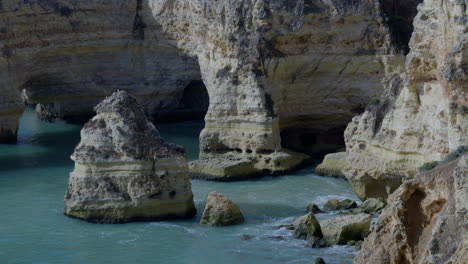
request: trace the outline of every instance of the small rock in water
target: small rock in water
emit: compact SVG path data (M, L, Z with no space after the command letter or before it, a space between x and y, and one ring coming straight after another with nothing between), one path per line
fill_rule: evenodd
M349 210L355 208L357 208L357 204L355 201L348 199L347 199L340 201L336 199L334 199L327 201L327 202L324 206L324 210L327 211L345 210Z
M340 210L347 210L355 208L357 208L357 203L355 201L348 199L346 199L340 202L341 206Z
M339 200L337 199L332 199L327 201L323 208L324 210L329 211L340 210L341 206L341 204Z
M248 241L252 239L252 236L246 234L242 234L240 237L241 240Z
M323 211L319 208L317 204L314 203L310 203L307 207L307 212L314 213L314 214L318 213L322 213Z
M325 238L329 243L334 244L345 245L348 241L352 240L356 241L364 239L365 235L367 234L370 227L371 219L371 215L367 214L358 214L356 215L349 215L326 220L321 223L323 234Z
M323 258L319 257L318 256L315 260L315 264L326 264L326 263Z
M294 237L300 239L307 239L311 237L316 237L321 238L323 237L321 227L319 223L315 217L313 213L308 213L308 214L301 217L300 217L294 221L293 226L294 224Z
M244 218L238 206L223 195L217 192L212 192L208 194L208 195L204 211L201 219L199 224L214 226L222 226L235 225L240 224L244 222Z

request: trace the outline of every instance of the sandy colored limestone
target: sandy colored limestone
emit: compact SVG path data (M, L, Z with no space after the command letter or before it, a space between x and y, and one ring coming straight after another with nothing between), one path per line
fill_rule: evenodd
M158 220L169 218L188 218L194 216L195 210L188 172L188 166L183 147L166 143L161 139L157 130L147 119L136 99L125 92L120 91L107 98L96 107L97 115L84 126L81 132L81 140L71 158L75 161L75 170L70 174L69 185L65 199L66 204L65 215L99 223L118 223L134 221Z

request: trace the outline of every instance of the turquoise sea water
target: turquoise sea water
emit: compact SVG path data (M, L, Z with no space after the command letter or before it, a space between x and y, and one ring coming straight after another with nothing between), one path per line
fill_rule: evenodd
M36 118L33 110L28 109L21 120L18 145L0 145L0 264L20 263L49 264L128 264L132 263L185 264L200 264L239 263L243 264L290 263L313 263L315 257L323 257L327 263L351 263L355 252L353 247L339 246L323 249L304 248L306 242L294 239L290 231L283 229L274 229L278 225L291 223L296 217L305 214L305 208L309 202L316 202L321 205L329 198L349 198L357 200L348 183L342 180L315 176L307 169L280 177L269 177L253 181L223 183L194 180L192 185L198 212L197 217L191 220L113 225L97 225L70 218L63 215L64 204L63 199L68 184L68 174L73 168L73 163L69 158L79 140L80 126L57 123L45 123ZM238 226L218 228L199 226L198 221L203 208L206 194L211 191L218 191L226 195L239 205L246 218L246 223ZM157 125L162 136L168 141L186 146L189 160L197 159L198 151L198 135L203 126L202 122L186 122L182 123ZM239 238L243 233L252 236L252 240L244 241ZM318 215L319 220L333 215Z

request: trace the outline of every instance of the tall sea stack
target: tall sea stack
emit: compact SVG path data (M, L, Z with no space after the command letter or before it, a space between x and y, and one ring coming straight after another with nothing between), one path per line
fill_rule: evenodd
M81 140L71 158L75 161L75 169L70 175L68 190L65 197L66 206L65 215L99 223L120 223L124 222L158 220L170 218L186 218L194 216L196 211L194 205L185 152L182 147L164 142L153 124L148 121L142 108L137 102L135 98L123 91L118 91L101 102L95 109L97 115L84 126L81 132Z

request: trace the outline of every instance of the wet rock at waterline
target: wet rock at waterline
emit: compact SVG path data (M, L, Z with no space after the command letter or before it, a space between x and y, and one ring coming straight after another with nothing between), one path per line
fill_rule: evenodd
M323 237L322 232L320 225L318 221L315 217L313 213L307 213L309 214L303 216L296 219L293 224L294 228L294 237L300 239L308 239L314 237L321 238Z
M225 196L217 192L212 192L208 194L206 203L204 211L201 219L200 224L212 226L224 226L242 224L244 221L244 217L241 212L239 207Z
M315 214L318 213L322 213L323 211L319 208L317 204L314 203L310 203L307 207L307 212Z
M326 220L320 223L321 225L324 238L331 244L338 244L340 245L347 244L348 241L352 240L356 241L363 240L368 233L370 227L371 221L371 215L367 214L359 214L353 215L343 216L331 219Z
M328 211L343 210L347 210L355 208L357 208L357 204L355 201L348 199L343 200L341 201L336 199L332 199L327 201L323 208L323 210Z
M182 147L164 142L153 124L148 121L143 110L134 98L121 90L101 102L95 109L98 114L84 126L81 132L81 140L71 158L75 161L75 170L70 174L69 185L65 198L65 215L99 223L118 223L134 221L155 220L170 218L188 218L194 216L196 212L194 205L185 152Z
M350 213L360 213L375 214L380 213L383 208L385 207L385 203L379 200L374 198L370 198L363 202L359 207L351 210Z
M346 179L342 171L344 168L346 164L346 152L339 152L337 153L327 154L321 164L318 165L315 169L315 174L322 176L327 176Z

